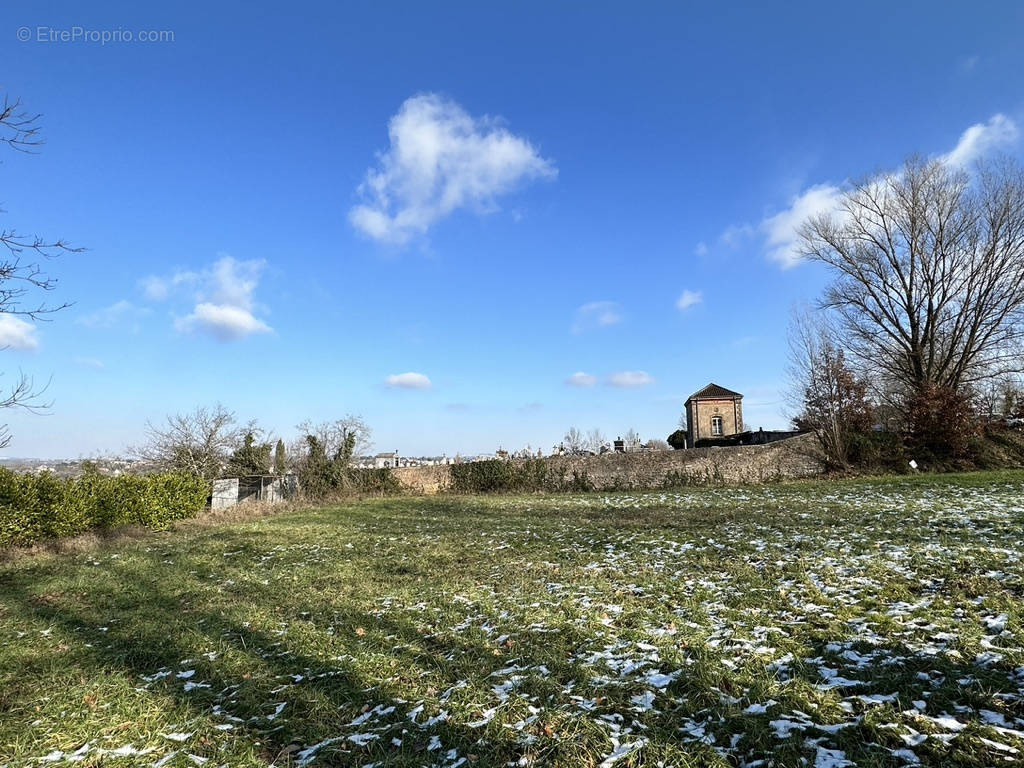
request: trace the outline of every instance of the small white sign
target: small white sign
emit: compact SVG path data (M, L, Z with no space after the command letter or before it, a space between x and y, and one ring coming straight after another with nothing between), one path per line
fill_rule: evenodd
M913 460L909 460L909 465L911 468L916 470L918 467L917 461Z

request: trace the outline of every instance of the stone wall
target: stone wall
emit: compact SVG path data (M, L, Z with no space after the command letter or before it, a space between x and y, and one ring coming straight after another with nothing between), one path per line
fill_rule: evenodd
M398 468L391 470L404 488L413 493L431 495L446 491L450 484L450 465L443 464L430 466Z
M613 453L591 457L553 457L546 459L553 474L563 472L571 478L574 472L584 474L596 490L647 489L675 485L695 484L699 485L757 483L811 477L821 474L824 470L814 435L802 435L790 439L764 445L701 448L681 451L661 451L626 453ZM433 494L444 492L450 486L450 468L447 464L427 467L400 468L393 471L401 484L412 493Z

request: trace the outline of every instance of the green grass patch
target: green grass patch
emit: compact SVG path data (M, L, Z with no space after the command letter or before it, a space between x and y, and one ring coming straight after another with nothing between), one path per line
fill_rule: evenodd
M1024 750L1024 565L1024 473L1007 472L630 493L370 499L223 525L193 525L75 553L18 558L0 565L0 766L74 765L385 766L904 766L987 766L1021 761Z

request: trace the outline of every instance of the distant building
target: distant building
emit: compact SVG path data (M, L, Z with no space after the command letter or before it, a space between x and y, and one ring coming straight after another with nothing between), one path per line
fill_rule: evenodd
M372 462L372 467L380 469L381 468L395 468L399 466L399 455L397 451L394 452L380 453L373 457Z
M687 422L687 445L692 448L700 440L723 438L743 432L742 400L743 395L710 382L709 384L692 395L684 402Z
M452 463L452 459L444 455L431 457L409 457L401 456L398 451L378 453L374 456L363 456L355 460L354 466L363 469L387 469L441 465Z
M618 453L625 453L647 450L639 436L634 433L625 438L619 437L613 441L612 451Z

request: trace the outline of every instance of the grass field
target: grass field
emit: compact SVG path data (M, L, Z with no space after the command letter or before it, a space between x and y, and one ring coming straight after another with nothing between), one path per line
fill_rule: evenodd
M0 564L0 765L268 766L760 766L985 766L1024 763L1024 473L999 474L624 494L370 500L225 524L196 524L63 554L11 558Z

